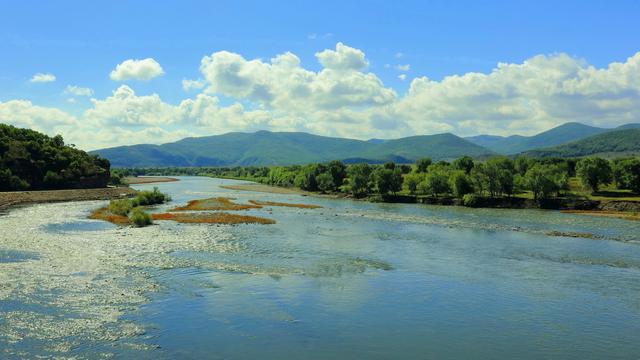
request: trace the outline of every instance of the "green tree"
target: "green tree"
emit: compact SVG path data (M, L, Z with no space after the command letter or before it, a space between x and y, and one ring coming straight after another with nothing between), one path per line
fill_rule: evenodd
M640 159L636 158L630 158L628 159L621 159L615 162L613 167L615 180L619 188L632 190L636 193L640 193Z
M418 189L423 193L432 195L433 197L437 197L438 195L451 192L448 180L448 174L440 168L430 168L428 173L425 175L425 179L418 185Z
M449 179L450 188L452 189L455 196L461 199L464 195L469 194L474 192L473 184L470 176L466 174L464 170L458 170L452 172Z
M470 173L474 166L474 162L472 158L468 156L464 156L455 160L452 165L455 169L464 171L466 175L470 174Z
M423 174L414 173L410 173L404 176L404 186L406 187L410 194L415 194L416 190L417 190L417 186L420 182L424 180L424 178Z
M320 191L324 193L330 192L334 190L335 188L335 184L333 178L330 173L326 172L321 174L316 177L317 186Z
M360 197L369 194L371 191L371 167L367 164L356 164L347 168L348 178L349 181L348 186L348 191L356 197Z
M416 161L416 172L421 173L425 173L430 165L432 164L432 162L431 158L421 158Z
M526 189L532 191L535 200L541 200L550 198L554 193L558 195L559 191L566 187L568 178L565 170L556 165L551 165L535 164L527 170L523 178L523 182Z
M328 172L331 174L334 186L334 190L338 188L343 184L344 180L347 176L346 167L341 161L335 160L328 163L327 168Z
M376 169L373 174L376 190L377 188L378 193L384 195L390 192L394 194L401 190L402 184L402 173L400 169L390 169L386 167Z
M576 174L580 179L584 185L589 187L593 192L597 192L600 185L610 183L612 180L612 170L608 161L604 159L596 157L590 157L579 160L576 165Z

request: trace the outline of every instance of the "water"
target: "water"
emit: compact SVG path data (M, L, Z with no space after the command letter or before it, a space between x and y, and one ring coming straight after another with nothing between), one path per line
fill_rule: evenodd
M322 205L322 209L270 207L240 212L275 219L276 225L219 226L162 222L147 228L124 228L86 219L86 213L106 202L45 204L14 209L0 218L0 358L47 356L90 358L98 357L268 359L387 358L565 358L570 359L637 358L640 350L640 226L638 222L529 210L496 210L398 204L381 204L290 195L232 191L218 187L236 181L201 178L181 178L181 182L141 185L137 188L157 187L173 196L173 203L155 208L157 212L192 199L214 196L234 196L241 203L249 199ZM546 235L551 231L593 234L593 239Z

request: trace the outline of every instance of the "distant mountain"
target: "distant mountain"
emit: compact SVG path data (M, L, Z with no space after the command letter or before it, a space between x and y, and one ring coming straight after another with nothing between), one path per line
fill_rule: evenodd
M624 154L640 154L640 124L624 125L620 131L620 129L607 132L580 140L557 146L538 149L525 152L524 155L535 157L576 157L592 155L600 155L605 156L613 154L621 155Z
M378 163L386 161L405 162L412 162L421 157L430 157L435 160L452 159L465 155L480 157L491 156L491 151L452 134L444 134L408 137L394 140L376 141L364 141L351 139L327 137L297 132L278 132L260 131L255 133L231 133L214 136L187 138L176 142L160 145L142 145L126 146L97 150L92 152L110 160L113 167L195 166L229 166L302 164L327 161L336 159L348 162L361 162Z
M590 126L575 122L570 122L533 136L525 136L515 135L506 137L490 135L481 135L466 138L467 140L501 154L514 154L538 148L555 146L570 142L575 141L599 134L620 129L639 128L640 124L629 124L613 129L607 129Z

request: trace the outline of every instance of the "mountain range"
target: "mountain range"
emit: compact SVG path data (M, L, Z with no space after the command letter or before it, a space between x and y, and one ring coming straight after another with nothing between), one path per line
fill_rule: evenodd
M466 155L476 158L484 158L497 154L512 155L520 153L538 157L551 156L569 157L611 152L640 153L640 124L630 124L612 129L599 128L577 123L567 123L533 136L523 136L515 135L506 137L485 135L463 138L449 133L406 137L392 140L372 139L368 141L322 136L299 132L278 132L260 131L253 133L234 132L221 135L185 138L176 142L159 145L145 144L108 148L90 152L109 159L114 167L210 166L286 165L322 162L338 159L348 163L364 162L375 163L390 161L401 163L413 162L422 157L429 157L435 160L450 160Z
M595 127L576 122L570 122L532 136L511 135L506 137L490 135L482 135L465 138L476 144L501 154L512 155L538 148L555 146L582 139L607 132L632 128L640 128L640 124L628 124L612 129Z

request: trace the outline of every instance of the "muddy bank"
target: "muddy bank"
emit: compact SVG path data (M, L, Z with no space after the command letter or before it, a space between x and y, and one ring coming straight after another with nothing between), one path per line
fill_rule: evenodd
M53 190L37 191L5 192L0 192L0 208L5 208L11 206L23 204L36 203L64 202L73 201L100 200L106 200L124 198L133 196L138 192L128 187L111 187L109 188L85 189Z
M179 181L179 179L168 177L148 177L144 176L146 177L128 177L124 178L124 181L128 184L132 185L133 184L144 184L155 183L172 182Z

